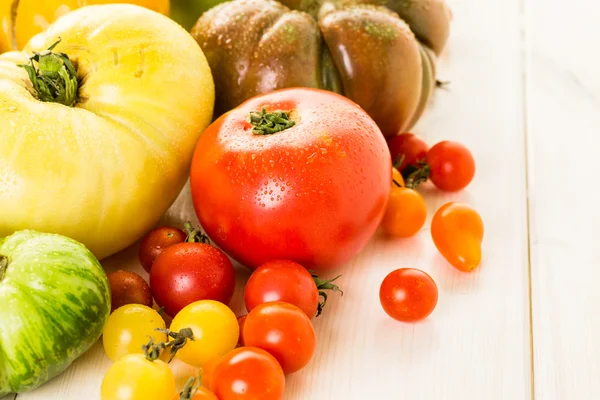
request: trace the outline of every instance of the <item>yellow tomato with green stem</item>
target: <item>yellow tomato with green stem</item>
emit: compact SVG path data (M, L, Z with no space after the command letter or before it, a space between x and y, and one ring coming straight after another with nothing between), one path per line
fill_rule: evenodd
M25 228L45 232L58 233L83 243L101 260L129 246L151 229L174 201L186 182L195 145L212 118L214 102L214 82L204 54L189 33L167 17L138 6L123 4L85 6L57 20L45 32L35 36L22 52L8 52L0 56L0 238Z
M165 15L169 15L169 0L42 0L0 0L0 53L11 50L22 49L33 36L47 29L50 24L60 17L73 10L89 5L119 3L125 3L139 5L161 13Z

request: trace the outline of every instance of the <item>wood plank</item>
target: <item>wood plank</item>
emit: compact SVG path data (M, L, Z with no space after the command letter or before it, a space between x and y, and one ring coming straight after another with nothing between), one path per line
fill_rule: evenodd
M554 0L530 1L528 9L529 32L528 83L528 136L532 279L532 294L536 399L551 400L573 399L584 400L598 399L600 391L600 340L600 320L597 316L597 306L600 302L600 294L597 283L600 278L600 256L597 250L598 237L600 193L597 185L600 135L600 56L592 48L599 35L600 3L581 0L574 0L567 3Z
M397 398L430 400L449 399L523 400L531 398L529 317L523 103L523 92L520 19L522 15L520 0L491 1L471 0L452 0L455 19L450 47L441 61L439 78L452 81L449 91L439 91L428 113L416 130L432 143L445 139L459 140L471 148L478 161L478 174L468 191L451 195L443 195L428 187L423 187L430 213L448 200L467 201L481 212L486 224L483 265L473 274L463 274L451 268L434 249L427 226L417 237L405 240L388 240L378 237L344 269L340 283L345 291L344 297L332 296L323 316L315 321L318 338L318 353L306 370L288 377L287 400L313 400L374 398L383 399ZM430 318L419 324L401 324L388 319L379 305L378 292L383 276L399 267L417 267L429 272L437 281L440 291L439 307ZM109 363L98 344L62 375L34 392L19 396L19 400L53 400L98 399L101 379ZM184 192L164 220L177 223L194 217L188 192ZM106 262L106 269L126 268L141 272L134 247ZM240 273L238 290L232 304L238 313L242 311L241 288L247 273ZM182 382L190 371L179 371L178 375Z

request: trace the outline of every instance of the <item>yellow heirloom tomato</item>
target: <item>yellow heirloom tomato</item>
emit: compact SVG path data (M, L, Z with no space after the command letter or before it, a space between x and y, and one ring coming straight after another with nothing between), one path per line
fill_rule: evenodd
M193 38L180 26L165 16L134 5L115 4L84 7L68 14L30 41L23 52L9 52L0 56L0 238L23 228L63 234L82 242L99 258L104 258L132 244L155 224L176 198L186 181L195 144L211 120L214 102L214 86L206 58ZM46 51L60 39L53 51ZM28 65L33 79L22 65ZM28 57L38 52L33 61Z
M60 17L73 10L89 5L116 3L128 3L143 6L166 15L169 15L169 0L0 0L0 53L10 50L22 49L30 38L48 28L50 24ZM16 43L15 49L12 36L13 24L13 18Z

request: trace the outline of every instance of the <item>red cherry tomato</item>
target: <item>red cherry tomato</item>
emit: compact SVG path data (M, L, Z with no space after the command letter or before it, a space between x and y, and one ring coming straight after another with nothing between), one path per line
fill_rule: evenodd
M301 88L291 88L255 97L219 118L203 134L197 146L191 169L191 188L196 212L205 231L217 245L241 263L253 269L270 260L285 259L293 260L310 269L317 267L323 269L346 262L363 249L376 230L384 214L391 186L391 158L381 131L367 114L358 106L342 96L324 90ZM280 132L272 133L269 123Z
M124 305L131 304L138 304L145 305L149 307L153 307L153 300L150 288L148 284L140 275L128 271L118 270L107 275L111 289L111 312L119 308Z
M316 336L310 320L302 310L292 304L281 302L270 302L259 305L249 313L244 325L244 342L246 346L258 347L267 351L277 359L286 374L298 371L306 366L313 357L316 346Z
M413 322L424 319L432 313L436 306L438 299L438 290L436 284L430 276L421 270L408 268L402 268L394 271L387 275L380 287L380 302L385 312L391 317L399 321L406 322Z
M481 216L468 204L451 202L444 205L437 211L432 219L431 228L431 233L434 243L440 252L448 262L456 268L462 271L467 272L471 271L478 267L481 261L481 244L483 239L484 227Z
M280 365L274 357L262 349L251 347L240 347L230 352L217 360L210 363L204 367L203 383L216 395L219 400L282 400L285 389L285 376Z
M247 283L244 295L246 310L251 311L260 304L276 301L283 301L297 306L310 318L320 314L325 303L327 296L324 290L340 291L338 287L332 283L336 278L330 281L323 281L310 274L304 267L295 262L287 260L275 260L264 264L254 271ZM324 296L324 300L321 304L319 300L320 296Z
M411 133L403 133L388 139L388 145L393 162L402 160L401 164L395 166L401 173L408 166L418 166L420 161L425 161L429 147L425 141L418 136Z
M475 174L475 161L470 151L463 145L457 142L443 141L433 146L429 151L427 155L427 161L430 167L430 171L429 178L435 186L444 191L457 191L466 187L472 180Z
M166 248L172 245L184 242L186 240L187 234L178 228L172 227L160 227L148 233L142 240L139 250L139 258L143 268L148 272L150 272L153 264L158 255Z
M150 274L150 285L153 297L158 305L165 308L165 312L170 316L174 316L186 306L200 300L215 300L228 305L232 297L235 287L235 273L231 262L222 251L210 245L202 243L181 243L166 248L155 261Z

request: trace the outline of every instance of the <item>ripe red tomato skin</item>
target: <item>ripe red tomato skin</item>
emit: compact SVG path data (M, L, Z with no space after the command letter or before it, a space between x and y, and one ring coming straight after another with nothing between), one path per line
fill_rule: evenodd
M245 304L248 311L252 311L257 306L264 303L272 301L283 301L294 305L300 308L310 319L316 315L319 303L319 295L317 287L311 274L302 266L295 262L287 260L274 260L266 263L262 265L253 272L246 285L244 296Z
M158 305L165 308L165 312L170 316L174 316L187 305L200 300L214 300L228 304L232 297L235 287L235 274L232 263L222 251L210 245L202 243L181 243L166 248L156 260L150 274L150 285L153 296Z
M380 302L385 312L394 319L404 322L415 322L423 319L430 315L436 307L438 299L438 291L437 286L431 277L426 273L420 270L411 268L403 268L394 271L387 275L383 281L380 288Z
M164 226L156 229L150 232L143 238L138 251L139 258L143 268L149 273L155 260L164 249L172 245L184 242L186 240L187 234L178 228L172 227Z
M391 160L386 143L378 127L357 105L334 93L315 89L295 88L282 90L253 98L215 121L203 134L197 146L191 169L191 188L196 212L205 231L217 245L242 264L253 269L270 260L291 259L310 269L326 269L343 263L360 251L374 234L383 216L391 187ZM248 119L249 111L259 111L263 106L269 111L295 109L300 118L294 127L272 135L254 135Z
M427 155L427 160L430 167L430 174L429 178L435 186L444 191L452 192L464 189L472 180L475 174L475 162L471 152L463 145L459 143L450 141L443 141L433 146L429 151Z
M404 160L399 166L395 166L401 173L407 165L412 165L417 166L417 162L426 159L427 153L429 151L429 147L425 141L418 136L411 133L402 133L388 139L388 145L392 158L392 162L395 162L399 156L404 156Z
M286 374L294 373L305 367L313 357L316 347L316 336L311 322L304 312L295 306L284 302L270 302L259 305L249 313L244 325L244 342L246 346L258 347L268 352L275 357Z
M285 389L285 375L276 359L267 352L261 349L252 347L239 347L219 359L209 363L208 369L203 376L203 383L221 400L282 400Z

